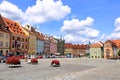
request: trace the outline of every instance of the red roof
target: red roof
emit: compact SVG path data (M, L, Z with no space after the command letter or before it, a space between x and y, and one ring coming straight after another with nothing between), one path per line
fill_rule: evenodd
M20 34L25 36L26 35L22 28L22 26L18 23L4 17L1 18L4 20L4 21L7 27L8 25L10 32L17 34Z
M90 47L91 48L98 48L103 46L99 43L93 43L95 44L91 44Z
M65 43L65 48L69 48L78 49L87 49L87 45L81 44L77 44Z
M120 40L112 40L112 41L116 47L120 48Z

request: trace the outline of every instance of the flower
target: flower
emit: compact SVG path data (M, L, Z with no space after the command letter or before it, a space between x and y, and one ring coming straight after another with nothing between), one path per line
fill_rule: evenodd
M11 57L10 57L6 60L6 64L16 65L20 65L21 63L19 59L17 57L13 56Z
M32 64L37 64L38 62L39 61L35 58L32 58L31 61Z
M60 64L59 60L52 60L51 63L52 66L55 67L60 66Z
M41 59L43 58L43 56L39 56L36 58Z

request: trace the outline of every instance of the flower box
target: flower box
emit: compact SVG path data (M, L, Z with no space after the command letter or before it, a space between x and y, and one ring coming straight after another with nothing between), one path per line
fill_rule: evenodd
M43 58L43 56L39 56L36 58L41 59Z
M52 60L51 63L52 66L55 67L59 67L60 65L60 64L59 60Z
M11 57L10 57L6 60L6 64L13 65L20 65L21 63L19 59L17 57L13 56Z
M32 58L31 60L31 64L38 64L38 60L36 58Z

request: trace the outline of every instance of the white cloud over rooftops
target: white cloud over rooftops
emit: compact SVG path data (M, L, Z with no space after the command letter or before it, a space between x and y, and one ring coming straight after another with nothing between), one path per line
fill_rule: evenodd
M25 23L33 24L37 24L42 23L53 20L59 20L63 18L68 15L71 11L71 8L69 6L65 5L62 5L64 4L60 1L62 0L53 1L55 0L36 0L36 4L32 6L29 6L26 10L25 12L24 12L15 5L7 1L3 0L1 4L0 5L0 11L2 15L7 17L8 18L18 21L20 21L22 23L27 24Z
M120 31L120 18L119 16L116 20L115 18L114 27L115 25L115 30L113 31Z
M99 35L99 31L95 29L91 26L93 26L94 19L90 17L88 17L84 20L75 19L69 20L65 20L61 29L62 32L68 33L81 35L85 35L87 37L94 38L98 36Z

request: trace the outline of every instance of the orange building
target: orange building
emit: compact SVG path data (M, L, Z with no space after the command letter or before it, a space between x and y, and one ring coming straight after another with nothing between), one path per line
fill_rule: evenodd
M76 45L73 45L73 54L77 56L85 56L86 55L87 45L81 44L82 45L78 44L74 44Z
M70 43L65 43L64 46L65 50L64 48L64 53L65 55L69 54L73 54L73 45Z
M0 23L1 21L3 26L8 28L10 32L10 53L11 51L14 55L18 55L22 54L23 55L27 53L28 43L28 36L20 24L14 21L1 16L0 17Z
M118 54L117 54L120 49L120 40L107 40L104 44L104 58L117 58L118 56Z
M76 56L85 56L87 47L88 46L83 44L81 45L82 44L77 44L65 43L64 47L65 45L65 49L64 53L66 54L70 54Z

